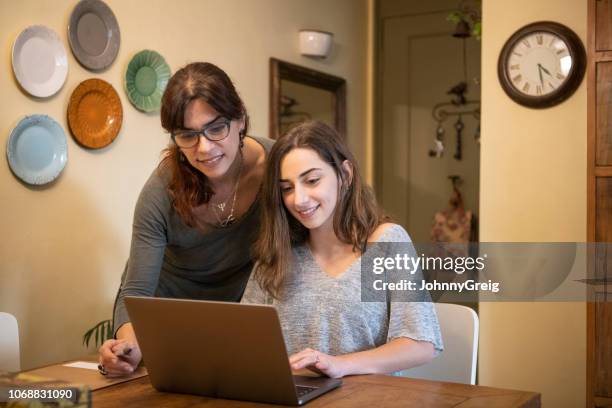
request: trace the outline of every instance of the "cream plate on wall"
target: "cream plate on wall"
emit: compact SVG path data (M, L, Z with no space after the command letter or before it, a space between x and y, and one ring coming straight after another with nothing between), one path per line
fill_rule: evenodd
M68 71L67 53L58 35L48 27L40 25L33 25L22 31L15 40L12 50L12 65L15 76L22 88L28 93L36 97L47 97L51 96L60 90L66 79Z

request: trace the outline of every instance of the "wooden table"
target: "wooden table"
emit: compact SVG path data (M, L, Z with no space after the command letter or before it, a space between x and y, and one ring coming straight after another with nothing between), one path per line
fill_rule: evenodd
M537 408L541 406L539 393L430 381L380 375L345 377L342 386L308 403L306 407L310 408L323 407L385 407L420 408L437 407L472 408ZM164 408L183 407L279 407L275 405L229 400L217 399L189 395L158 392L152 387L147 376L120 384L93 391L93 407L98 408L125 406L126 407L160 407Z

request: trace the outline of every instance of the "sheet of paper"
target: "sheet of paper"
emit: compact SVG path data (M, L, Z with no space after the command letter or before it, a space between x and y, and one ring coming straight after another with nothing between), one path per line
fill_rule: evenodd
M79 361L75 361L67 364L64 364L65 367L78 368L94 370L98 371L98 363L93 362Z
M79 360L68 361L27 371L25 373L37 376L64 381L70 383L88 385L92 391L120 383L133 380L147 375L146 367L138 367L136 371L130 375L122 377L108 378L100 374L97 369L98 361L98 354L88 356L80 357Z

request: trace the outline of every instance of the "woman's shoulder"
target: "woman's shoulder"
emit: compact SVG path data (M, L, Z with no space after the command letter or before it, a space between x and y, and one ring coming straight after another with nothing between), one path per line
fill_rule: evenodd
M170 168L162 163L155 168L151 173L144 185L143 190L162 192L167 193L167 189L170 182L172 176Z
M245 159L246 175L254 176L258 184L263 177L266 160L270 150L274 142L272 139L252 136L249 135L245 141L244 158Z
M269 138L249 135L248 137L254 140L262 146L266 153L269 153L273 146L275 142L275 140Z
M146 181L141 190L139 198L139 204L142 205L154 204L158 205L162 203L167 206L170 200L168 191L168 187L171 176L170 169L163 166L159 166L154 169Z
M384 223L380 224L370 236L369 241L372 242L411 242L410 236L407 232L401 225L392 223Z

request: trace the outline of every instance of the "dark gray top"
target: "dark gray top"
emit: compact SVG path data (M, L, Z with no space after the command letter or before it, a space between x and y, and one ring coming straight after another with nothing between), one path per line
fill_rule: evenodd
M361 257L337 277L331 277L321 270L307 245L300 245L293 248L292 267L282 288L279 301L274 299L262 289L253 277L249 280L241 303L273 304L277 310L281 324L288 353L293 354L309 347L333 355L339 355L367 350L380 346L394 339L404 337L432 343L436 354L444 350L438 321L433 302L364 302L361 298ZM384 230L377 242L411 242L407 232L400 226L395 224Z
M245 214L236 222L225 228L215 228L207 232L186 226L173 208L167 189L170 173L158 168L152 174L141 191L135 209L130 254L115 303L114 314L114 333L123 324L130 321L123 301L125 296L147 296L232 301L240 300L253 266L249 250L259 231L259 195ZM270 139L253 137L268 153L274 141Z

